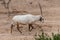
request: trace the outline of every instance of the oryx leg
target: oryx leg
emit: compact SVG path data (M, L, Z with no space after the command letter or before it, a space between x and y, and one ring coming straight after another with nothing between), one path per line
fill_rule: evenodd
M33 28L32 24L29 24L29 31L31 31L34 27Z
M15 25L11 24L11 32L12 34L12 30L14 26Z
M17 30L21 33L22 33L20 29L19 31L20 26L19 28L19 23L17 23Z

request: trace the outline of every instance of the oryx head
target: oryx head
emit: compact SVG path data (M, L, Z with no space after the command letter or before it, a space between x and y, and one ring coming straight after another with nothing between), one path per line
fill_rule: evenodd
M44 22L44 18L42 12L42 8L39 2L38 1L39 7L41 14L39 21Z

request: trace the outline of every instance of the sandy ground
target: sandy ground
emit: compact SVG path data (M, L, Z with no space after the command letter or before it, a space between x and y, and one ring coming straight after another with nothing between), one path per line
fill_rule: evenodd
M31 32L28 31L28 26L27 25L23 25L23 28L21 28L22 34L17 31L16 27L14 27L13 32L11 35L10 30L12 30L10 29L10 25L11 25L11 19L8 20L8 18L6 14L0 14L0 40L34 40L34 36L35 34L40 34L42 32L40 31L41 29L38 26L34 25L35 28L37 29L33 29ZM51 34L53 31L54 33L58 33L58 30L60 28L60 25L59 24L60 24L60 21L59 21L60 19L59 20L60 16L59 16L59 13L58 14L52 14L52 15L47 16L45 15L45 22L41 24L41 22L37 22L38 25L42 25L42 28L43 28L44 32L51 36ZM58 11L59 12L59 8L49 8L49 12L47 8L45 11L48 11L49 13L57 12ZM52 11L52 9L54 10ZM51 10L52 12L50 12ZM54 15L53 17L52 15ZM12 17L12 16L11 17Z
M44 16L45 20L44 20L44 23L41 23L41 22L36 22L36 24L37 24L43 27L42 28L44 31L46 33L51 36L51 34L53 31L54 33L60 33L60 29L59 28L60 28L60 6L59 6L59 1L57 0L50 1L50 0L45 0L44 2L43 0L40 0L42 6L43 7L43 16ZM39 28L40 27L33 24L34 27L36 28L34 29L30 32L28 31L28 26L27 25L23 25L23 28L21 28L22 34L18 32L18 30L16 29L16 27L13 28L13 33L12 34L10 32L11 29L10 29L10 26L11 26L11 18L14 17L11 15L10 19L8 20L8 17L7 14L2 14L2 13L0 13L0 40L34 40L34 36L35 34L41 34L41 28ZM25 1L22 0L20 0L20 2L19 1L14 0L15 3L18 3L14 5L13 1L11 5L14 5L14 6L11 7L14 9L15 8L19 10L25 10L28 11L30 13L35 15L40 14L40 11L39 9L38 6L35 6L34 4L37 4L37 2L36 2L37 0L34 1L34 0L32 0L33 4L31 6L28 4L27 3L30 3L32 1L26 0L26 4ZM0 11L6 11L4 8L4 7L1 6L0 8L1 10ZM25 6L25 5L28 5L28 6ZM21 13L18 13L18 14L21 14ZM26 14L26 13L23 13L23 14ZM16 14L13 14L13 15L16 15ZM19 4L19 5L17 5L17 4ZM21 6L18 6L21 5ZM22 3L22 2L24 2ZM39 1L39 0L38 1ZM20 2L21 2L21 3ZM20 4L19 3L20 3ZM25 4L24 3L25 3ZM16 5L17 5L17 6ZM20 8L19 7L20 7ZM58 31L59 30L59 31Z

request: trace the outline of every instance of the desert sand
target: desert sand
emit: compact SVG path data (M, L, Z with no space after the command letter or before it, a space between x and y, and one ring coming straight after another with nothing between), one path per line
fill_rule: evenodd
M41 34L41 31L40 31L41 29L38 26L34 25L35 28L37 28L32 30L31 32L28 31L28 26L27 25L23 25L23 28L21 28L22 34L18 32L18 30L16 29L16 27L13 28L13 31L11 35L10 30L12 30L10 29L11 23L12 22L12 18L14 15L20 15L20 14L29 14L29 13L34 15L41 15L39 7L38 2L41 4L42 7L42 11L43 11L43 16L45 20L44 20L44 23L41 23L41 22L36 22L36 24L37 24L43 27L42 28L44 31L46 33L51 36L51 33L54 32L54 33L60 33L60 29L59 29L60 28L60 0L12 0L9 6L10 7L9 10L11 12L16 9L17 11L20 11L19 13L13 13L10 15L10 18L8 18L8 15L4 13L8 11L6 8L4 8L4 6L0 4L0 40L35 40L34 37L35 34ZM23 11L27 11L27 12L23 12ZM7 2L8 0L5 0ZM31 2L33 3L31 4ZM0 2L1 3L1 2ZM22 11L22 12L21 11ZM59 31L58 31L59 30Z

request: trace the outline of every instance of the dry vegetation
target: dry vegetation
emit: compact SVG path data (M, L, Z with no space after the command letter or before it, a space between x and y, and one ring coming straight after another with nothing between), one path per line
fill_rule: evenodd
M34 25L34 27L37 29L33 29L30 33L28 30L28 29L27 25L22 25L24 26L26 26L21 29L23 33L24 34L19 33L15 27L14 27L12 35L10 32L11 18L15 15L21 14L25 14L30 13L35 15L39 14L40 16L40 10L38 4L39 1L42 7L43 15L45 19L45 22L42 24L38 22L36 23L40 25L41 25L45 33L46 33L51 36L51 34L52 32L57 33L58 33L58 29L60 28L60 0L11 0L11 1L8 6L8 8L2 4L1 3L3 3L2 0L0 0L0 36L0 40L34 40L34 37L33 37L36 33L39 34L41 33L40 28L38 26ZM5 0L7 6L8 1L9 0ZM8 16L9 16L9 17L8 18ZM59 33L60 33L60 32L59 31Z

